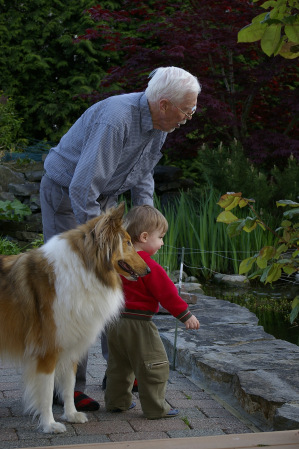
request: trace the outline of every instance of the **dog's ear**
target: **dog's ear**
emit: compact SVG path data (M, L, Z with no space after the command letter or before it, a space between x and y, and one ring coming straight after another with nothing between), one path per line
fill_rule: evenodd
M116 226L120 226L122 222L123 217L125 210L125 203L124 201L120 203L118 207L111 211L110 219L114 221Z

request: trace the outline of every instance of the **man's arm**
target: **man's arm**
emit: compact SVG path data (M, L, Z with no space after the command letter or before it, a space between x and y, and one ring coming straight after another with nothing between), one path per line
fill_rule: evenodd
M139 182L137 186L133 187L131 190L131 194L133 205L133 206L137 206L147 204L153 206L154 181L153 176L154 171L152 170L148 175Z

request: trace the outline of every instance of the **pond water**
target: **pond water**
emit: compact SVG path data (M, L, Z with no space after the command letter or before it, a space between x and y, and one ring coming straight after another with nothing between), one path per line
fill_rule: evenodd
M264 327L265 332L269 333L278 339L282 339L299 346L299 321L297 318L291 325L289 315L291 311L291 303L295 296L299 295L299 286L288 288L272 288L263 286L249 289L235 288L230 288L226 286L211 284L213 283L207 283L202 286L206 295L213 296L219 299L223 299L238 304L247 308L257 316L259 320L258 324Z

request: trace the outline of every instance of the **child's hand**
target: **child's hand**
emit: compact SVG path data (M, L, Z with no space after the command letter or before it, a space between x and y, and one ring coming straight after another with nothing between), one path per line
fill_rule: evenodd
M184 322L185 325L187 329L199 329L200 325L199 321L197 319L193 314L188 320Z

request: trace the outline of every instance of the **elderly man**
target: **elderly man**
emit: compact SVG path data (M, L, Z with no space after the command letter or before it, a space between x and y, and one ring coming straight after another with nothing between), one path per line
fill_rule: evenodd
M97 216L117 203L118 195L130 189L133 205L153 204L154 183L153 178L153 169L162 156L161 149L168 134L191 119L196 109L198 95L201 89L197 78L186 71L175 66L155 69L150 75L151 79L145 92L112 96L89 107L63 137L57 146L51 149L44 164L45 174L42 179L40 193L45 243L52 236L73 228ZM78 368L75 390L75 402L78 410L94 410L99 408L99 404L83 394L86 378L87 356Z

